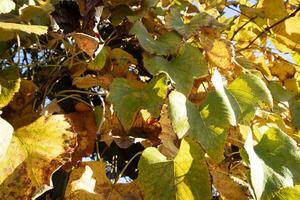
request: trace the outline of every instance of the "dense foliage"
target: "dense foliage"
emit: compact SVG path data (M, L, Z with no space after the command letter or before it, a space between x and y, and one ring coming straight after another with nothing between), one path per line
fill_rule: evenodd
M289 200L300 199L300 40L300 2L296 0L227 1L223 0L88 0L64 1L54 0L0 0L0 199L125 199L236 199Z

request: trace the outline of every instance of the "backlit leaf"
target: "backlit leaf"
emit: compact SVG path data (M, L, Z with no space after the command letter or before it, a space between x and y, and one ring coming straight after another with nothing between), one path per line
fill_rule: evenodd
M3 159L6 154L8 147L11 141L14 129L13 128L8 122L0 117L0 131L1 129L0 136L1 140L0 141L0 160Z
M171 29L175 30L186 38L188 38L199 33L197 32L202 28L206 27L217 28L223 28L224 26L217 21L214 17L204 12L197 13L190 21L189 23L185 23L180 13L180 9L178 7L176 8L172 8L171 7L170 12L166 17L166 26L170 29Z
M106 176L106 170L105 163L99 161L95 162L90 162L82 163L72 171L69 180L65 194L65 200L92 200L103 199L122 200L126 199L135 200L140 200L144 198L136 181L125 184L112 184L110 180Z
M76 143L74 133L67 131L70 127L69 123L65 121L64 115L54 115L47 117L41 117L31 124L16 130L14 133L13 137L6 154L0 161L0 196L4 199L23 199L27 200L37 197L47 190L51 189L52 185L51 176L57 169L69 159L73 148Z
M188 95L191 91L194 79L200 76L207 75L207 63L204 58L201 52L196 48L188 44L182 49L183 52L175 58L170 61L158 56L151 57L144 55L144 64L147 69L154 75L162 71L168 73L171 79L175 82L175 86L178 91Z
M184 138L181 143L180 149L174 160L170 160L160 153L156 148L152 147L145 149L139 162L139 177L138 179L141 185L142 190L145 195L145 199L167 199L171 200L180 199L211 199L211 184L207 166L204 159L204 153L200 146L195 142L188 138Z
M4 13L8 13L15 8L15 3L11 0L1 0L0 5L0 14Z
M225 99L221 93L213 91L209 93L199 108L188 101L186 101L184 95L177 92L172 92L170 95L170 111L172 123L174 130L178 131L178 133L183 134L187 133L191 137L198 141L211 158L218 162L223 159L223 154L225 141L227 134L228 129L232 119L234 117L228 106ZM183 109L186 109L187 116L185 116Z
M300 150L295 141L288 136L279 129L275 128L269 128L264 134L261 139L257 145L253 147L252 133L250 132L246 141L245 146L249 159L250 163L251 175L251 181L255 194L258 199L271 199L281 188L290 187L299 184L300 180Z
M273 107L273 101L272 96L269 90L264 82L258 77L252 74L243 74L231 83L227 89L226 93L234 110L238 122L244 124L248 124L253 118L255 113L256 107L260 106L261 107Z
M181 40L180 36L177 33L173 32L169 32L155 40L153 38L147 31L147 30L144 26L140 21L137 21L134 25L130 32L131 33L136 35L140 43L145 50L152 54L161 55L166 55L175 54Z
M141 109L144 109L151 113L154 117L158 117L160 113L160 109L167 94L167 78L165 74L160 74L152 79L149 83L141 84L143 83L136 83L132 81L121 78L115 78L112 83L110 89L110 93L108 99L113 105L119 119L126 130L130 129L136 116Z
M15 93L18 92L18 91L20 87L20 83L19 72L17 67L10 67L2 69L1 68L0 75L0 108L1 108L7 105L12 99Z
M11 33L15 33L16 31L20 31L28 33L33 33L39 35L46 34L48 29L48 27L46 26L34 25L18 24L16 23L0 22L0 29L2 29L6 31L10 31Z

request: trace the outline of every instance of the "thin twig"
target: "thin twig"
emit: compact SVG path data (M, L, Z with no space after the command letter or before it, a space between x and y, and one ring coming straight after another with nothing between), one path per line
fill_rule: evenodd
M237 52L239 52L249 48L255 41L263 35L271 30L271 29L280 24L286 20L290 18L295 16L296 14L300 9L300 7L298 7L294 12L278 21L272 25L266 28L261 32L251 41L249 43L247 46L241 49L237 50Z

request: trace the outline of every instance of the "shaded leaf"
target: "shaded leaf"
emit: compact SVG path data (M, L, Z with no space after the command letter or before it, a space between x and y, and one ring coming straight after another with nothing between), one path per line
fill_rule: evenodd
M279 129L275 128L269 128L264 134L258 144L254 148L253 145L252 133L250 132L247 139L245 143L245 148L249 157L251 173L251 181L255 194L258 199L269 199L277 193L281 189L287 187L291 187L295 185L299 184L300 180L300 150L295 141L288 136Z
M87 200L108 199L121 200L125 199L138 200L143 199L143 194L142 194L136 181L126 184L112 184L110 180L106 176L106 172L105 163L97 161L99 162L90 162L82 163L76 168L72 171L69 180L65 195L65 199L70 200Z
M17 67L10 67L2 69L1 68L0 75L0 108L2 108L8 104L12 99L15 93L18 92L18 91L20 87L20 83L19 72Z
M81 77L75 77L73 80L72 84L79 88L85 89L90 88L96 86L100 86L106 89L108 88L111 83L113 78L112 76L108 74L101 76L97 76L89 74L88 75Z
M161 126L161 133L159 134L159 138L161 141L161 143L158 148L161 153L166 156L170 158L175 158L176 154L177 154L179 149L178 150L177 144L179 144L178 139L175 132L174 131L172 126L171 121L169 117L170 116L169 112L170 108L165 104L164 104L161 111L160 118L159 122ZM171 95L173 93L172 91Z
M170 32L165 34L161 36L157 39L155 40L147 31L147 30L142 23L143 22L137 21L133 26L130 32L132 34L136 35L142 47L147 51L152 54L161 55L168 55L175 54L181 40L180 36L176 33L174 32Z
M167 78L165 74L160 74L152 79L149 83L143 84L139 82L137 83L121 78L115 78L112 83L110 89L110 93L108 99L113 105L116 113L126 131L130 129L133 123L136 116L141 109L144 109L151 113L154 117L158 117L160 112L163 101L167 94Z
M96 137L97 128L96 126L94 112L90 109L87 111L79 111L67 114L66 113L66 118L69 120L72 127L72 129L76 134L77 132L77 141L78 145L76 146L72 155L72 157L71 162L68 163L63 166L64 170L65 169L71 168L72 166L76 165L77 162L81 160L82 157L87 157L91 155L94 151L94 145L96 141ZM77 108L78 110L78 105Z
M51 176L60 166L70 159L70 154L75 144L75 134L67 130L70 128L69 123L65 121L64 115L54 115L47 117L41 117L31 124L16 130L6 154L3 159L0 160L0 197L6 199L23 199L27 200L37 197L52 187Z
M275 101L281 102L284 103L288 103L288 106L291 114L292 120L297 129L300 130L300 102L296 100L296 99L293 95L278 84L273 82L271 82L268 86L270 90Z
M142 190L145 195L145 199L211 199L211 185L207 166L204 159L204 153L200 146L189 138L184 138L181 143L180 149L174 160L169 160L154 147L150 147L144 150L138 165L139 171L139 177L138 179L141 185Z
M101 50L96 56L93 60L88 63L87 69L97 71L99 71L103 69L107 61L108 56L110 52L110 48L108 47L103 47ZM90 51L89 53L91 53Z
M115 48L110 52L110 56L112 64L112 74L116 77L126 77L127 74L129 70L129 67L135 67L138 63L137 61L132 55L120 48Z
M34 109L34 100L37 87L33 82L33 81L22 79L21 82L19 91L15 94L12 100L4 109L3 117L16 129L29 124L36 120L39 116L38 111L37 113Z
M192 88L193 84L193 79L207 74L207 64L201 52L196 48L188 44L182 49L183 52L175 58L170 61L158 56L151 57L144 55L144 65L152 74L156 74L162 71L166 72L175 83L175 86L178 91L183 93L188 96Z

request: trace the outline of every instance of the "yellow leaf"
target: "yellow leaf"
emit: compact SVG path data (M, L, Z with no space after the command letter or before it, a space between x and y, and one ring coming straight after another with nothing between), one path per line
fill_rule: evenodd
M17 199L28 200L37 197L46 191L52 188L51 176L59 167L70 159L70 153L72 152L76 142L74 133L67 130L70 129L70 124L65 119L64 115L54 115L47 117L41 117L29 125L16 130L14 133L13 137L6 154L2 160L0 160L0 197L3 199Z
M14 130L12 126L6 121L0 117L0 131L1 129L0 138L1 138L0 143L0 160L5 156L6 152L11 141L13 132Z
M297 94L299 89L298 88L298 81L294 78L290 78L292 79L287 79L284 81L284 85L288 91L295 95Z

